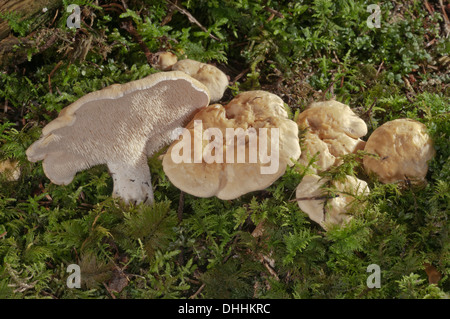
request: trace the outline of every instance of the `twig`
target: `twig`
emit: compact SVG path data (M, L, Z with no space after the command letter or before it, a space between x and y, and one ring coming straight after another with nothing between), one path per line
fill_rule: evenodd
M103 281L103 284L105 288L108 292L112 298L112 299L116 299L116 297L105 283Z
M202 284L198 290L191 296L190 295L189 299L194 299L196 298L198 294L200 294L203 289L204 289L205 285L206 284Z
M125 0L121 0L123 6L126 11L128 8L127 4L126 4Z
M240 79L247 73L250 71L250 68L247 68L244 70L235 77L231 84L232 85L238 81Z
M115 11L119 13L122 13L126 11L124 7L121 5L116 3L113 3L109 4L102 5L100 6L106 10L104 11Z
M261 261L264 266L275 279L277 281L279 281L279 277L275 270L274 270L266 259L269 257L262 256L261 255L262 259Z
M275 10L267 6L266 7L265 5L264 10L269 12L274 15L280 18L285 18L283 14L278 11Z
M162 26L166 25L168 23L172 20L173 15L176 10L177 9L173 6L169 4L168 7L166 16L165 16L160 24ZM175 0L175 4L178 4L178 1L180 0Z
M333 80L330 85L325 91L322 96L323 101L326 97L326 93L327 94L329 90L333 96L334 94L334 85L336 81L334 79L334 73L332 77Z
M446 37L448 37L450 33L450 21L446 13L446 11L442 0L439 0L439 2L442 12L445 23Z
M59 12L59 9L57 9L54 17L50 25L51 27L53 25L56 19Z
M384 62L383 60L378 68L378 69L376 73L376 77L378 77L379 74L384 63Z
M434 13L434 10L430 5L427 0L425 0L424 3L425 6L429 13L432 14Z
M364 116L370 117L372 110L377 101L377 96L376 98L375 96L374 101L369 108L363 115Z
M51 78L56 71L63 63L63 61L59 61L58 63L50 73L48 76L48 80L49 90L50 93L53 93L52 89Z
M145 55L147 60L147 63L151 66L153 66L153 54L148 48L142 39L142 38L133 25L131 21L126 21L122 23L121 27L130 33L135 40L139 44Z
M174 3L168 0L165 1L169 3L169 4L173 6L182 14L187 16L189 21L192 23L196 24L199 27L205 32L208 33L209 37L210 37L215 40L220 42L221 40L215 36L210 33L192 14L190 12Z

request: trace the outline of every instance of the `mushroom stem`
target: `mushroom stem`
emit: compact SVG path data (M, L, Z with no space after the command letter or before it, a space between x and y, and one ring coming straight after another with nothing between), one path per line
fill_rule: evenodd
M127 203L131 203L138 204L142 202L146 204L154 204L154 198L152 187L150 171L146 160L143 158L134 164L124 162L122 163L108 163L108 167L112 176L114 184L113 192L113 196L121 198Z

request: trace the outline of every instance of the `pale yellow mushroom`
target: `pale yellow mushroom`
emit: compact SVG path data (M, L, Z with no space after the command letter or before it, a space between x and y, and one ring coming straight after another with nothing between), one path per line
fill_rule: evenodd
M317 169L314 165L309 168L314 172L320 171L324 171L334 165L336 161L336 157L329 151L328 146L325 142L320 139L317 135L307 131L304 136L302 153L300 158L299 163L305 166L309 164L312 157L316 155L316 161L314 164L319 167Z
M172 70L182 71L191 76L205 85L208 89L210 94L210 98L211 102L215 102L219 101L222 97L229 84L228 79L224 72L219 69L213 65L200 62L189 59L185 59L179 61L172 66Z
M336 190L334 193L335 196L330 196L323 187L329 180L313 174L304 176L301 182L296 189L296 198L300 209L308 215L310 219L319 224L322 228L327 229L332 225L342 225L349 221L352 217L348 212L355 200L355 196L366 195L370 192L366 182L352 176L347 176L344 182L337 182L333 181L330 186L334 186Z
M7 181L16 181L20 178L21 170L18 164L18 160L14 160L6 159L8 160L0 161L0 174L1 174L5 177Z
M172 143L163 159L163 169L170 181L177 187L185 192L198 197L208 197L215 196L221 199L230 200L250 192L265 189L285 173L287 165L292 166L301 154L298 137L298 127L294 121L289 120L282 100L277 95L262 91L248 91L240 94L225 106L219 104L211 105L197 113L193 119L186 127L181 139ZM209 132L211 138L203 139Z
M167 71L171 70L172 66L178 61L177 57L174 53L168 52L157 52L155 55L155 62L153 66L158 70Z
M419 183L424 182L428 169L428 162L434 157L435 153L432 140L428 133L425 125L417 121L410 119L398 119L385 123L376 129L370 136L365 147L365 151L371 154L376 154L378 158L371 156L365 156L363 160L364 167L368 173L375 173L381 182L386 183L393 183L408 180L412 183Z
M202 83L207 87L210 95L210 102L218 102L222 97L229 84L228 78L225 73L215 66L190 59L185 59L178 61L176 55L170 52L159 52L155 54L154 67L159 70L168 71L168 70L184 72Z
M314 133L318 135L321 139L326 138L332 138L338 134L343 133L355 139L359 138L367 134L367 126L364 121L360 118L351 110L349 106L334 100L312 103L309 108L298 115L297 122L301 127L307 127Z
M304 140L304 150L299 161L302 165L307 165L311 157L318 152L316 165L320 168L311 168L315 173L328 170L331 166L336 166L341 164L343 155L354 153L364 149L365 142L360 138L367 134L367 124L353 112L349 106L334 100L312 103L306 110L299 114L296 120L300 128L307 130Z

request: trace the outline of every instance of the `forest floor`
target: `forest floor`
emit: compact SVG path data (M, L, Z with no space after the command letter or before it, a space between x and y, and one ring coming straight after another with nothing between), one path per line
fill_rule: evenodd
M12 160L20 170L18 178L10 181L6 174L0 174L0 298L103 298L112 299L169 298L381 298L448 298L450 291L450 246L448 225L450 201L450 42L449 5L441 0L416 1L312 0L297 1L229 0L225 1L73 0L59 2L23 18L20 12L0 12L0 20L8 22L9 34L0 41L0 160ZM364 140L379 126L394 119L409 118L425 123L437 153L430 162L425 184L413 185L408 183L384 184L367 175L356 156L345 158L344 164L324 173L331 179L347 174L366 180L371 191L348 224L325 230L300 209L295 199L295 189L308 172L308 167L295 165L268 188L227 201L216 198L200 198L183 193L172 184L163 171L160 159L164 149L148 159L155 196L155 205L125 205L111 196L113 184L105 164L78 173L68 186L52 184L44 173L41 162L30 163L24 151L41 136L43 126L57 117L62 109L87 94L115 83L125 83L159 72L151 64L153 53L169 50L178 56L216 65L229 76L230 85L220 103L225 104L241 91L265 90L280 96L287 106L292 120L312 102L334 99L348 105L366 122L369 131ZM369 265L377 265L381 271L380 288L368 287ZM81 288L70 288L67 280L72 273L68 265L79 265L81 275ZM68 28L77 11L66 10L69 3L80 7L80 28Z

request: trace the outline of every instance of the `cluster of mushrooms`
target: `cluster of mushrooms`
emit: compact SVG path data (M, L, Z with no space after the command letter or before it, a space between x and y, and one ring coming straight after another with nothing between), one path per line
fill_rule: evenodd
M434 148L423 124L409 119L400 119L386 123L375 130L365 143L361 138L368 133L366 124L347 105L334 101L314 103L294 120L290 119L282 99L274 94L259 90L240 93L226 105L218 104L229 84L227 75L214 66L187 59L179 60L173 53L163 52L156 55L155 68L161 71L142 79L120 85L116 84L86 95L62 110L57 118L44 127L40 139L31 145L25 154L32 163L42 160L45 174L54 184L67 185L72 181L76 173L99 164L106 164L113 179L113 195L128 202L153 204L153 192L147 159L165 146L170 145L162 159L163 169L170 181L181 190L198 197L216 196L224 200L231 200L250 192L265 189L284 174L287 166L292 166L297 162L306 165L314 154L317 159L313 174L305 175L295 191L300 208L325 229L331 224L341 224L350 218L346 212L355 197L369 193L367 183L352 176L339 183L323 179L317 174L342 163L341 156L362 150L378 156L365 156L362 163L367 172L376 174L381 182L392 183L404 180L423 181L428 169L427 162L434 156ZM247 159L257 144L250 141L260 141L263 128L267 129L278 128L276 136L269 134L263 138L277 141L278 164L270 173L260 173L271 164L259 158L244 162L236 160L238 148L245 151ZM187 143L214 157L214 161L196 160L193 154L182 154L192 161L179 162L169 155L179 151L181 143ZM211 131L215 132L213 141L204 141L195 147L193 141L184 140L196 133L206 134ZM224 138L229 128L248 132L245 138L232 143ZM328 198L323 186L332 183L340 195ZM299 129L306 130L304 142L300 144ZM180 136L180 127L191 134Z
M394 183L406 181L416 184L424 183L428 168L428 161L432 159L435 153L431 139L424 124L410 119L399 119L387 122L378 128L371 134L366 142L361 139L368 131L365 122L354 113L348 106L336 101L326 101L313 104L298 116L297 121L298 125L306 131L304 144L305 150L299 160L304 166L308 165L311 155L316 155L316 165L313 169L317 174L342 163L342 156L364 150L368 155L363 156L363 165L366 172L370 175L374 175L383 183ZM355 202L356 197L367 195L370 191L366 182L353 176L347 176L344 182L330 181L315 174L305 175L296 190L297 200L300 208L308 214L310 218L326 229L331 225L344 223L352 218L347 212ZM335 188L335 194L331 197L326 190L326 186Z

